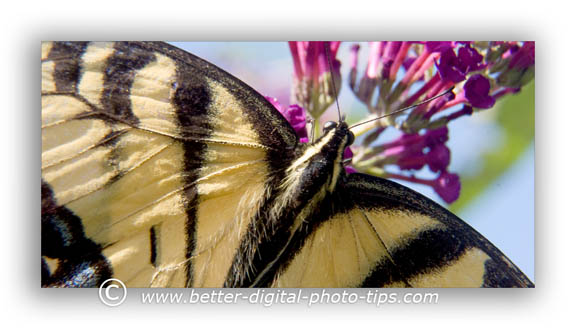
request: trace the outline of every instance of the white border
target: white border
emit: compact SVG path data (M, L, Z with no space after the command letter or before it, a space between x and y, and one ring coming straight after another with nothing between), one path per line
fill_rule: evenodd
M116 326L170 328L178 326L220 325L236 326L244 321L252 327L294 327L296 322L327 326L331 324L358 327L371 321L380 326L425 327L433 326L477 328L549 324L550 319L565 320L572 316L575 265L573 244L576 218L572 209L574 194L574 125L576 121L574 107L574 11L558 2L523 3L485 0L466 3L461 1L352 1L341 3L322 1L292 1L284 3L266 1L204 2L166 0L158 2L105 0L83 1L14 1L3 10L1 63L2 159L2 228L1 249L4 256L2 270L2 306L5 321L47 327L79 326L92 327ZM397 305L387 308L370 308L363 305L335 305L311 309L297 305L263 308L246 305L202 306L144 306L129 297L121 307L112 309L100 304L96 289L74 290L40 290L39 285L39 186L40 176L39 95L39 42L44 39L257 40L310 39L390 39L537 40L536 155L536 290L441 290L439 305Z

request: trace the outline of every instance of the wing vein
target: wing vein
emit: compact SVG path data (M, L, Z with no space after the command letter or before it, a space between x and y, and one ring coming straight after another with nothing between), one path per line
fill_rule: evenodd
M361 211L364 217L367 221L368 222L371 229L376 235L382 244L385 250L386 254L386 255L394 267L398 269L398 267L394 261L394 260L388 248L383 240L378 233L368 215L363 211ZM405 279L407 278L402 278L402 280L407 286L408 287L412 287L412 285Z
M366 253L366 252L360 243L357 231L355 226L353 223L352 218L348 213L347 217L353 232L355 239L356 251L358 260L359 260L360 260L360 251L362 250L365 255ZM357 263L357 270L360 271L360 262L358 261Z

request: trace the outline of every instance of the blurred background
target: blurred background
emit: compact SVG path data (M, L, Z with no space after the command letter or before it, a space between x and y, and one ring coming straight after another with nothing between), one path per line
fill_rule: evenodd
M534 150L535 90L533 81L518 94L506 96L498 101L493 108L454 121L449 124L450 138L447 144L451 150L450 171L460 175L462 186L460 199L451 205L445 204L430 187L400 181L401 184L407 185L448 208L472 226L494 244L516 264L534 282ZM264 95L277 98L282 105L289 105L293 66L287 42L173 42L172 44L196 55L222 68L246 83ZM357 122L367 115L367 110L357 101L347 85L349 69L349 48L354 43L344 42L340 47L337 58L342 62L342 87L339 98L341 111L346 114L348 122ZM361 43L359 74L363 74L368 50L367 43ZM334 120L338 117L333 105L324 115L323 119ZM425 172L421 177L427 178Z

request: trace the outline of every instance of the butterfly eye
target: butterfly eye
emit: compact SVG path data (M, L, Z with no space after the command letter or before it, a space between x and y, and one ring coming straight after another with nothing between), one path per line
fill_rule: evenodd
M337 127L337 123L333 121L328 121L324 124L323 128L323 132L326 133L328 131Z
M348 136L346 146L349 146L353 144L355 139L355 135L350 131L348 131Z

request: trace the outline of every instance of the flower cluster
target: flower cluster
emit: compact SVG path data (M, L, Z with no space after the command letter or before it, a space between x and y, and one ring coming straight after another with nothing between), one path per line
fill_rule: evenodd
M336 55L340 46L340 42L289 42L289 45L294 65L294 73L293 96L298 104L305 108L307 112L312 118L317 119L321 116L330 105L334 103L341 87L340 62L336 59Z
M368 46L368 57L365 69L360 77L359 61L361 46L356 44L351 47L349 85L358 100L365 105L369 113L368 117L360 122L373 120L352 129L361 144L353 147L354 155L347 149L347 154L353 158L352 165L346 170L365 172L380 176L413 182L430 186L448 203L455 201L459 196L460 182L457 174L449 172L450 150L445 143L449 137L448 123L461 117L471 115L475 111L492 108L498 99L505 95L518 92L520 88L534 78L535 42L371 42ZM290 42L290 48L294 62L294 99L299 105L292 105L287 109L275 104L295 128L304 142L308 142L305 111L315 120L333 103L338 94L341 82L340 63L336 58L340 42ZM399 132L399 137L389 142L382 142L380 136L390 128ZM437 175L435 179L416 178L416 173L425 167ZM401 173L391 173L388 166L395 166ZM433 98L451 89L452 92ZM402 121L397 119L401 116L406 116Z

